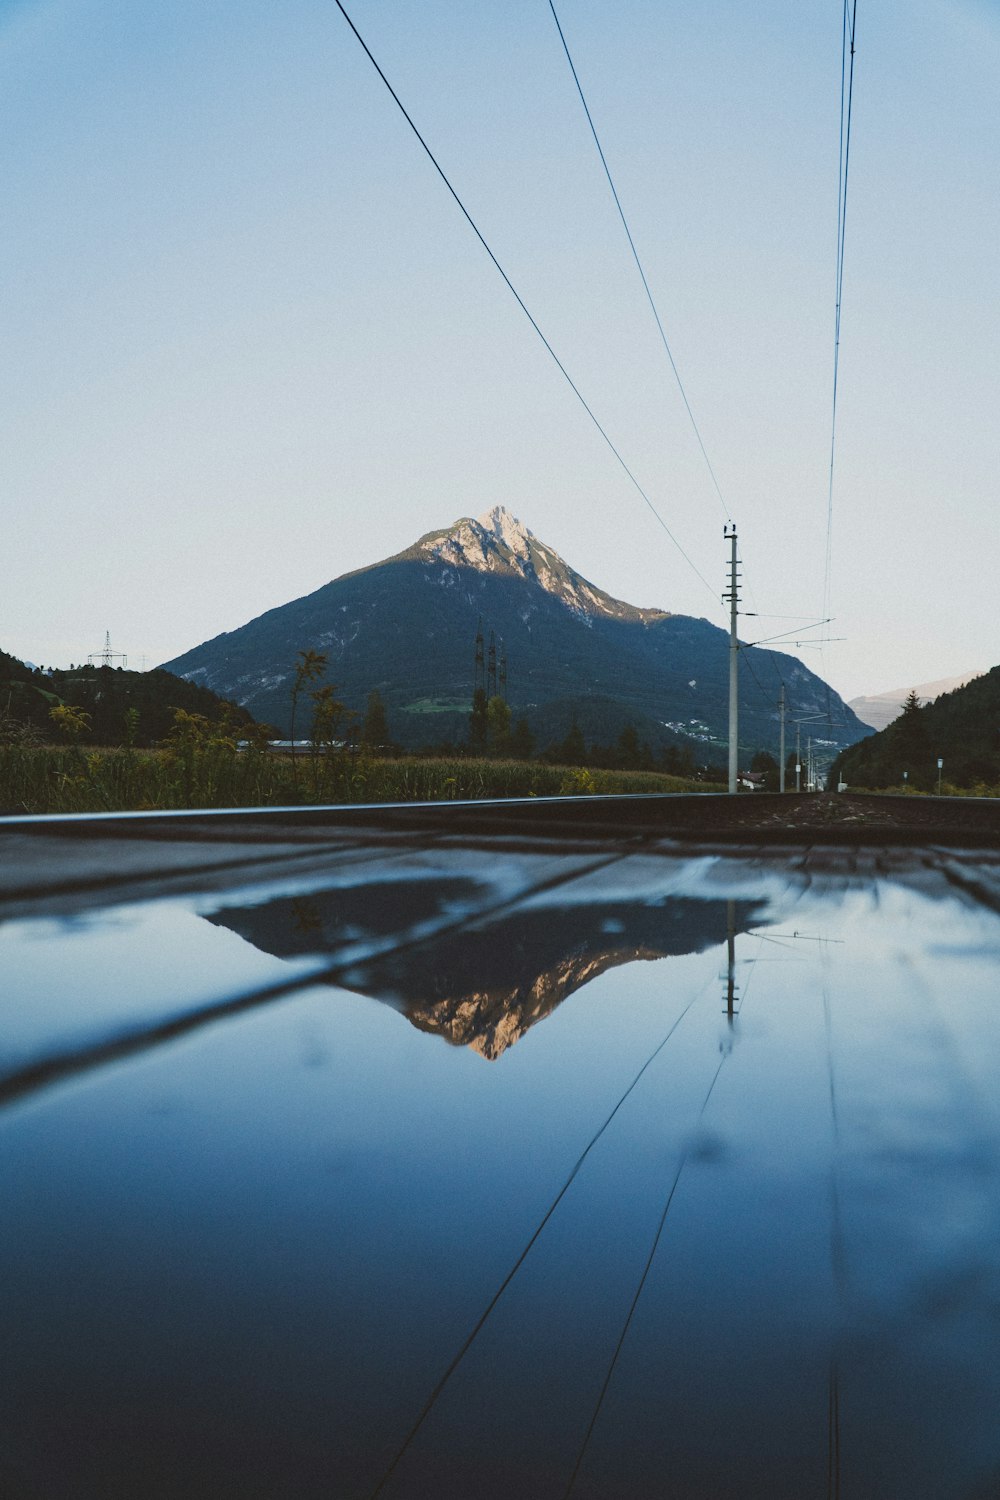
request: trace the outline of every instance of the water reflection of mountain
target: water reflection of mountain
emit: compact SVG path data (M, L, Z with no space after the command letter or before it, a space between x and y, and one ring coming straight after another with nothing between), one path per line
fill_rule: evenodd
M398 934L402 945L347 964L336 978L340 986L395 1004L416 1027L495 1059L578 989L608 970L625 964L704 951L759 920L759 907L752 902L670 897L654 903L627 900L516 908L494 917L476 915L476 885L468 880L440 880L396 881L275 900L261 907L228 909L212 914L208 920L231 929L259 948L280 958L327 953L334 957L342 946ZM466 911L467 921L414 940L420 924Z

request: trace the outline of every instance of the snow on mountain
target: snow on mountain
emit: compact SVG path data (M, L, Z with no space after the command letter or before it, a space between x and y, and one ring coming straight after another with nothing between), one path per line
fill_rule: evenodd
M535 582L585 619L597 616L606 618L651 621L668 618L668 612L656 609L642 609L613 598L578 574L552 549L538 539L522 522L503 506L497 506L478 518L461 517L450 528L425 535L404 556L444 562L456 568L473 568L486 573L517 576Z

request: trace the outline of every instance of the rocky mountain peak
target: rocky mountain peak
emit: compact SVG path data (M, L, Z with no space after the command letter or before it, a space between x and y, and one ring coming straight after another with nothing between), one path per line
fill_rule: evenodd
M588 622L598 616L618 619L653 620L665 617L663 611L638 609L608 595L580 575L504 506L498 505L476 519L464 517L445 530L426 534L407 555L440 562L459 568L472 568L482 572L523 578L539 586Z
M497 544L505 547L516 556L527 557L529 552L529 542L535 540L533 535L523 523L503 506L499 505L478 518L477 523L495 539Z

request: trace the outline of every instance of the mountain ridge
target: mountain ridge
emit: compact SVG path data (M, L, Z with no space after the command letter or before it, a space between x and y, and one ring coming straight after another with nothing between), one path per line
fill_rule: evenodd
M934 700L894 719L886 728L838 754L833 771L850 786L878 788L905 784L926 791L935 790L939 777L938 760L942 760L941 779L958 787L1000 786L1000 666L995 666L950 692L941 693Z
M852 708L861 720L877 731L884 729L902 713L904 704L911 691L916 693L922 707L940 696L964 687L977 677L984 675L982 671L974 671L963 675L890 690L876 694L859 696L848 701L848 706Z

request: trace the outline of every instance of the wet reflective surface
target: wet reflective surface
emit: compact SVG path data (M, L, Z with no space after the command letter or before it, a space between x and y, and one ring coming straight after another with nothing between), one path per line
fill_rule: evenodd
M333 848L297 866L289 855L140 899L124 890L10 906L0 926L0 1494L13 1496L762 1497L983 1497L1000 1495L1000 923L994 855L679 852L673 847L409 847L390 849Z

